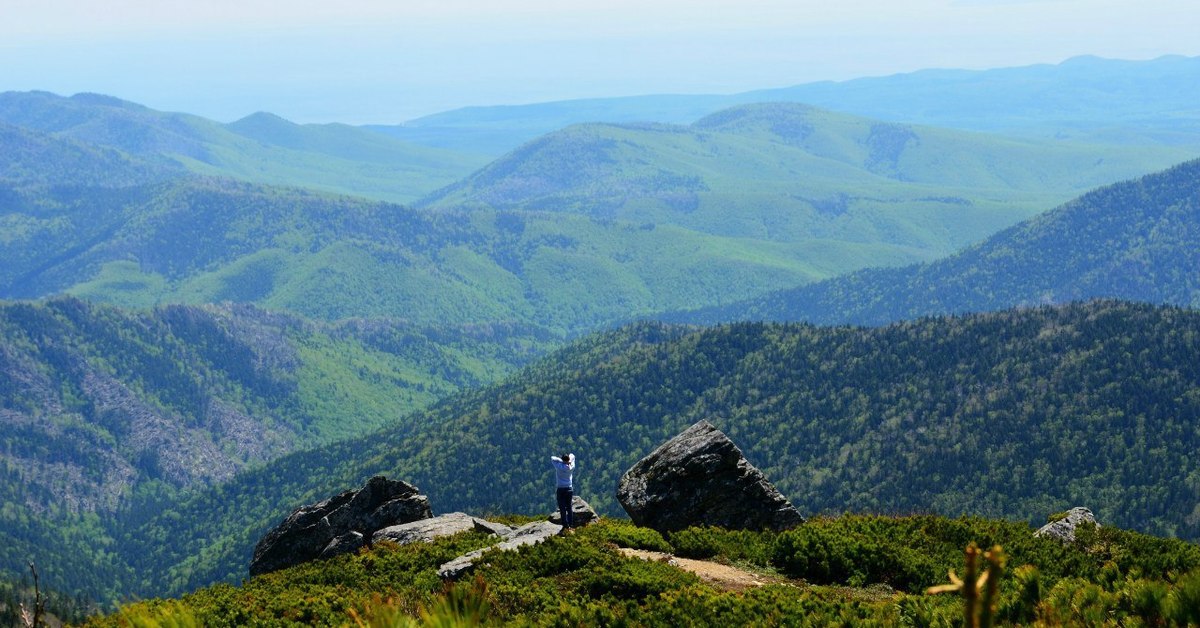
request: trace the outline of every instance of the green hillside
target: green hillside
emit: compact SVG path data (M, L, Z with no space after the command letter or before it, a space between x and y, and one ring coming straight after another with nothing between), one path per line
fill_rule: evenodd
M1015 140L966 132L884 123L794 104L754 104L723 110L686 127L663 125L581 125L544 136L499 159L468 178L427 198L422 204L434 207L480 207L577 213L600 218L677 225L712 234L799 243L816 238L840 247L882 244L912 248L928 260L943 255L1099 185L1162 168L1194 154L1181 148L1100 146L1038 140Z
M617 319L738 300L862 267L866 263L901 265L917 258L910 249L898 246L840 246L814 239L805 245L716 236L679 227L546 214L499 212L427 212L384 203L212 179L188 179L103 194L85 190L40 190L15 196L20 202L0 209L0 220L22 227L6 234L9 246L0 252L0 298L34 298L61 292L137 307L174 303L248 302L328 320L361 316L400 318L423 324L525 321L566 332L585 331Z
M876 324L933 314L981 311L1093 298L1113 298L1197 307L1200 301L1200 187L1200 159L1151 175L1098 189L1049 212L1004 231L947 259L907 268L864 271L729 306L667 317L671 320L709 323L739 319L802 320L820 323Z
M1085 503L1106 523L1151 533L1196 538L1200 432L1200 364L1196 360L1200 313L1170 308L1100 302L951 318L935 318L878 328L745 324L699 329L643 324L586 339L503 384L458 396L383 432L285 457L177 503L146 498L115 525L116 553L133 561L131 590L150 596L243 577L254 541L296 505L316 501L378 473L409 480L426 491L437 512L537 512L548 508L549 452L570 448L579 455L579 494L607 515L620 513L613 496L619 474L663 441L702 417L714 421L804 514L853 512L971 514L1031 521ZM172 538L172 544L146 543L155 538Z
M163 498L190 489L228 480L239 471L291 452L401 423L404 417L442 397L497 380L560 339L530 326L423 327L392 320L355 319L329 326L246 306L168 307L146 312L129 312L72 299L55 299L42 304L0 303L0 496L0 571L22 573L26 560L36 559L51 584L109 597L125 595L119 565L130 557L114 555L108 528L114 515L136 499Z
M0 93L0 122L123 152L146 159L177 172L232 177L259 183L298 186L397 202L409 202L460 178L486 162L482 157L408 143L347 125L297 125L269 114L255 114L227 126L190 114L161 112L114 98L92 94L80 94L67 98L43 92Z
M0 186L85 186L103 188L113 188L142 184L163 179L170 175L169 169L137 159L115 149L99 147L52 136L48 134L0 123ZM1 202L12 202L7 195Z

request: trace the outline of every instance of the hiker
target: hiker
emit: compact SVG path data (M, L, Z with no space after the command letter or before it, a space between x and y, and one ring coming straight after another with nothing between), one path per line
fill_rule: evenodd
M573 511L572 507L573 493L573 471L575 467L575 457L573 453L567 453L560 456L551 456L551 462L556 472L556 495L557 505L561 518L563 527L568 529L573 527Z

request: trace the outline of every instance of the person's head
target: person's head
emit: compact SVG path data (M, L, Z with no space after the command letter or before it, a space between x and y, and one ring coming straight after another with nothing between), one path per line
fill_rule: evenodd
M570 454L568 453L562 453L561 455L560 453L560 459L564 462L568 462L569 464L569 458Z

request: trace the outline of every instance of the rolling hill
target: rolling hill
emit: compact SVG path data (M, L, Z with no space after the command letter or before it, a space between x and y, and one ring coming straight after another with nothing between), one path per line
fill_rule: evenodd
M907 248L928 259L944 255L1096 186L1163 168L1194 155L1186 149L1078 145L1054 141L1014 140L980 134L879 122L794 104L778 103L740 106L715 113L687 127L660 125L586 125L571 127L537 139L423 201L426 207L472 207L578 213L600 218L677 225L707 233L793 243L800 247L819 242L831 247L880 243Z
M1042 215L1011 228L943 260L911 267L863 271L721 308L664 317L668 320L707 323L732 320L801 320L822 323L876 324L934 314L973 312L1094 298L1112 298L1200 307L1200 177L1200 159L1155 174L1101 188Z
M866 259L889 264L912 262L916 256L901 246L840 247L824 259L788 243L711 235L678 227L536 213L418 211L391 204L213 179L187 178L100 194L86 189L9 190L14 202L0 210L0 221L13 226L0 253L0 298L35 298L63 292L139 308L168 303L248 302L328 320L359 316L400 318L424 324L528 321L566 333L589 330L613 320L742 299L861 267Z
M0 93L0 122L125 153L175 172L232 177L259 183L298 186L397 202L408 202L452 182L485 163L485 158L412 144L346 125L297 125L269 114L256 114L227 125L188 114L160 112L116 98L88 93L64 97L44 92Z

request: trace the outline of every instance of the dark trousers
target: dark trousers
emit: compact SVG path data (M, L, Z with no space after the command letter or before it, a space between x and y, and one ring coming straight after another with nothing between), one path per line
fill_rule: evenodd
M573 511L572 507L573 493L573 489L568 487L558 487L556 493L556 497L558 509L562 520L562 525L568 528L573 527Z

